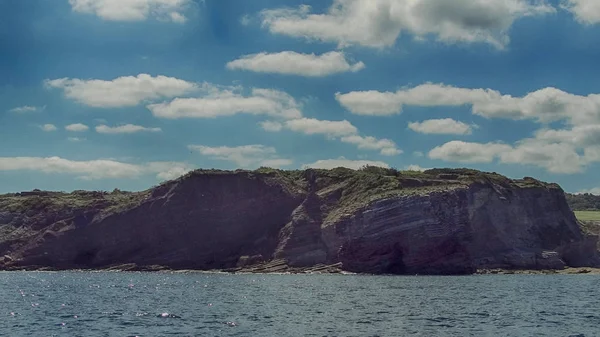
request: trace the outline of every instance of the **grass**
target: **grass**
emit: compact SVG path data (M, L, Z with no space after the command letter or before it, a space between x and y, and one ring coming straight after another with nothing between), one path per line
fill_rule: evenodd
M576 211L574 212L578 220L583 221L600 221L600 211Z

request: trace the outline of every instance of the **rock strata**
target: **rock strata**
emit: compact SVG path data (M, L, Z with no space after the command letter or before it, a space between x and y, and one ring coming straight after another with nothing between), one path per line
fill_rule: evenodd
M529 178L514 180L495 174L463 169L439 169L422 172L406 172L368 167L357 171L347 169L292 171L262 169L255 171L197 171L143 192L83 192L63 193L35 191L0 196L0 269L108 269L126 266L128 270L188 269L260 272L346 272L388 274L468 274L483 270L535 269L540 270L598 266L597 237L581 229L559 186Z

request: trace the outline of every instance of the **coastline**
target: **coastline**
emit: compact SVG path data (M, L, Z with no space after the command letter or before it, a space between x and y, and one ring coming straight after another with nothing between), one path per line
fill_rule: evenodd
M511 269L480 269L471 274L444 275L432 274L380 274L358 273L350 272L339 269L330 269L312 270L308 268L301 270L292 267L288 270L272 271L256 271L245 269L205 270L183 269L171 269L158 266L152 266L153 268L141 268L128 265L122 265L107 268L89 269L59 269L47 267L33 268L17 268L10 270L0 270L0 273L7 272L53 272L51 273L66 272L97 273L121 273L125 272L148 273L181 274L242 275L346 275L369 276L473 276L496 275L600 275L600 268L587 267L569 268L553 270Z
M568 267L570 268L551 270L528 270L506 269L481 269L476 272L475 275L508 275L512 274L525 275L600 275L600 268L588 267L580 267L576 268Z

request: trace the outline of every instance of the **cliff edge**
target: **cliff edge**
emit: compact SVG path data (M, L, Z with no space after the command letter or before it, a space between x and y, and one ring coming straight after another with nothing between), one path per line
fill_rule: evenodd
M468 274L480 269L555 269L598 266L597 237L582 231L559 186L528 178L512 180L497 174L464 169L438 169L416 172L369 167L357 171L348 169L291 171L264 169L253 171L198 170L144 192L94 192L76 191L72 193L34 191L0 196L0 269L104 269L125 264L136 270L175 269L251 271L340 270L363 273L420 274Z

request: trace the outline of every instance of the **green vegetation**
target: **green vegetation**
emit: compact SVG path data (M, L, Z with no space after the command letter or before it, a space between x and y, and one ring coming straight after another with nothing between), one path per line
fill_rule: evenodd
M67 212L71 213L81 209L111 209L125 207L138 203L146 196L146 192L139 192L135 193L116 190L111 193L103 192L74 191L73 193L37 191L25 192L14 194L0 195L0 209L10 212L23 212L33 210L52 214L53 213Z
M399 196L422 195L464 187L473 184L491 184L503 188L513 188L558 187L553 184L547 184L531 178L512 180L496 173L487 173L469 169L434 169L423 171L407 171L371 166L366 166L356 170L346 168L294 170L285 170L263 167L253 171L245 170L226 171L213 169L193 171L175 180L164 182L155 188L140 192L126 192L116 189L111 192L98 192L76 191L69 193L59 192L35 191L0 195L0 211L16 214L28 212L27 217L37 215L41 219L45 217L68 221L79 214L91 211L101 217L127 210L139 204L151 196L157 197L163 195L176 185L191 179L218 179L225 176L236 176L254 180L259 179L272 186L277 186L300 198L310 191L317 191L331 208L331 212L327 212L329 222L383 198ZM15 228L21 226L21 217L15 217L5 224Z
M600 211L576 211L574 212L578 220L583 221L600 221Z
M572 210L577 211L600 211L600 196L598 196L586 193L587 194L566 194L567 201Z

